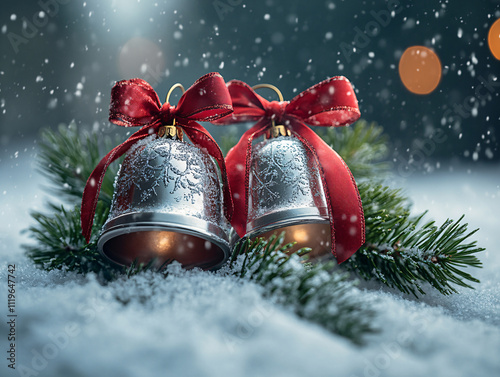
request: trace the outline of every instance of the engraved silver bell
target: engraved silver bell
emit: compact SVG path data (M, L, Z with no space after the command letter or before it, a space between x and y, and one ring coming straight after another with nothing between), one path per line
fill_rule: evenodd
M109 259L121 265L129 265L134 262L147 263L153 260L158 267L176 260L186 268L216 269L226 261L229 255L229 233L230 227L224 215L220 171L214 160L206 153L194 145L182 141L182 130L174 126L166 126L162 130L165 137L153 135L135 144L128 152L115 181L115 191L109 216L98 242L99 251Z
M254 238L258 236L267 237L285 230L285 243L297 242L291 253L303 247L312 247L310 257L314 258L331 254L330 226L327 205L318 166L308 154L303 144L282 125L273 125L265 140L252 146L252 158L249 176L249 189L247 230L247 236Z

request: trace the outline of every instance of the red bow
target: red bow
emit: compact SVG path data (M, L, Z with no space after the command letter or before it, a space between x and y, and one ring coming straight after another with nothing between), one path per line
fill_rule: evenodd
M236 208L242 209L233 214L232 225L241 237L246 233L249 188L248 182L251 160L252 140L261 135L270 127L272 119L277 124L284 124L301 141L306 149L313 157L319 167L328 207L331 230L332 252L340 264L358 250L365 241L365 225L362 205L354 178L342 158L333 150L311 129L303 123L315 126L342 126L352 123L361 116L354 91L349 81L344 77L332 77L302 92L289 102L268 101L259 95L246 83L235 80L229 82L228 87L232 100L234 112L230 115L213 123L218 124L230 124L235 122L258 121L253 127L244 134L236 146L230 150L226 158L226 164L228 171L228 179Z
M81 208L81 220L82 232L87 242L89 242L96 207L102 182L107 168L115 160L121 156L137 141L157 132L160 126L172 124L175 118L175 125L181 127L194 144L206 150L217 162L221 170L224 189L225 211L226 217L230 220L232 216L233 207L230 193L226 178L226 171L223 154L215 141L204 127L195 121L213 121L232 113L231 99L224 81L221 75L217 73L209 73L196 81L181 97L177 106L173 106L168 103L161 104L157 94L147 82L141 79L124 80L116 83L112 89L109 121L117 125L126 127L143 126L140 130L131 135L125 142L116 147L101 160L90 176L84 189Z

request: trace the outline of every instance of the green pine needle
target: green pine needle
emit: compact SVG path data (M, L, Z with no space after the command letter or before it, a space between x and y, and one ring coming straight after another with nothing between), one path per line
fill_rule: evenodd
M387 144L388 140L387 136L383 134L383 128L373 123L369 125L366 121L361 120L348 127L330 128L317 128L316 130L321 138L334 150L343 158L353 175L357 180L365 178L380 177L386 174L390 165L382 160L387 159L388 151Z
M422 283L426 282L445 295L458 292L452 284L473 289L466 281L478 283L477 279L462 270L468 267L481 267L481 263L474 254L481 252L483 248L477 247L476 241L468 241L477 230L468 233L466 224L462 224L463 216L457 221L448 220L438 228L432 220L420 226L424 213L417 217L410 217L408 200L402 196L400 191L368 183L361 183L359 189L365 213L366 231L366 242L344 265L350 270L367 280L375 279L389 286L414 295L425 293Z
M42 175L48 178L53 184L49 191L71 202L81 201L83 190L88 178L104 154L104 150L109 151L112 147L109 141L101 149L97 133L90 134L85 132L78 133L76 126L73 122L70 126L60 125L57 132L47 129L42 131L38 169ZM101 200L110 205L113 193L113 182L117 171L116 166L111 165L108 169L106 176L103 180L100 195Z
M61 269L83 273L93 272L100 275L106 280L111 280L117 272L121 272L124 269L113 264L101 255L97 250L95 234L98 234L108 215L109 207L104 203L99 201L97 206L93 229L94 237L88 245L82 234L80 224L80 214L79 205L69 212L62 206L49 205L53 214L48 215L38 212L30 213L37 223L28 229L32 238L37 242L33 245L24 245L28 257L32 259L35 264L46 270Z
M266 240L261 238L251 241L247 239L240 242L234 249L231 261L235 273L242 278L258 283L264 287L264 295L280 305L288 308L299 316L322 326L333 333L343 336L358 344L362 343L363 335L375 331L371 325L375 312L370 309L370 303L366 302L348 279L347 273L340 273L333 263L317 264L304 263L304 257L310 251L305 248L292 255L285 254L294 244L283 245L284 233L279 236L274 235Z

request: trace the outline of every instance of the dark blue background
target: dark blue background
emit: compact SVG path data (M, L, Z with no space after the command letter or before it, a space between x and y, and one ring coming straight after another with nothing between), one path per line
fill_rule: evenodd
M219 71L227 81L236 77L253 85L262 81L277 85L287 99L328 76L345 75L355 85L363 119L382 125L390 136L392 157L400 163L414 164L418 168L432 169L455 163L499 163L498 143L500 82L492 81L500 72L500 62L493 57L487 46L488 29L500 15L500 1L320 1L248 1L232 0L210 1L83 1L61 0L55 8L53 0L40 19L44 2L2 2L0 45L0 146L4 148L19 141L37 137L38 129L75 121L81 127L99 127L103 133L114 133L116 126L110 126L107 120L110 89L116 80L141 77L151 82L162 98L173 83L182 82L186 87L206 72ZM411 45L423 45L433 48L440 58L443 68L442 80L434 92L423 97L406 91L399 78L397 66L402 52ZM138 46L120 59L121 48L134 36L150 40ZM23 32L23 18L28 27L34 20L39 26ZM489 87L476 90L482 80L490 81ZM11 32L25 39L13 44ZM394 11L393 17L388 17L391 6ZM211 129L217 137L221 130ZM159 59L154 49L161 52Z

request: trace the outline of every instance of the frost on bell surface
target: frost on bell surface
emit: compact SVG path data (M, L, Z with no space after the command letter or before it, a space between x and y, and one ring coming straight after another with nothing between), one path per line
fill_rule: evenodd
M250 191L249 206L249 221L270 213L290 209L309 207L310 208L322 207L326 208L326 201L323 193L321 181L317 168L312 160L312 156L308 156L302 143L294 137L282 136L259 143L254 147L249 182Z
M222 215L222 193L218 171L213 160L198 148L192 145L176 140L160 138L153 136L135 144L131 149L123 163L115 183L115 191L112 208L110 214L110 219L123 214L152 212L159 213L171 213L192 216L211 222L220 226L226 226L226 220Z

